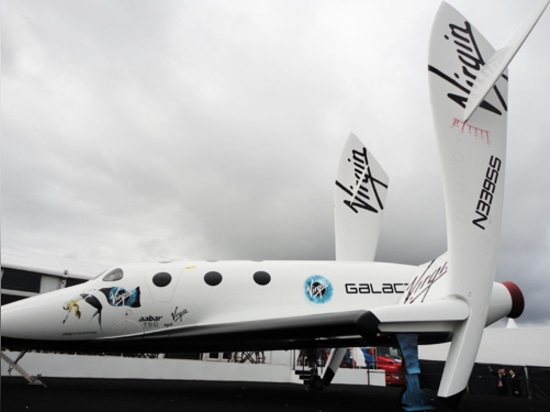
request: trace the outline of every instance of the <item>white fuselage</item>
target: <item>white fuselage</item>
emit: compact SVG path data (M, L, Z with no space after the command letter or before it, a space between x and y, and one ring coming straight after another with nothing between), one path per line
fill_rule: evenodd
M368 262L299 261L229 261L225 262L178 262L122 265L86 283L2 306L2 336L16 339L65 340L90 340L152 334L161 331L209 325L232 324L370 309L398 303L414 273L416 266Z

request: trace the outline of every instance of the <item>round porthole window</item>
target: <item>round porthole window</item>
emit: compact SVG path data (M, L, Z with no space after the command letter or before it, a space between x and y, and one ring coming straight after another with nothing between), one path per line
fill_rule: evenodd
M172 278L170 274L166 272L162 272L155 274L152 279L154 285L160 287L164 287L168 285L171 281Z
M205 274L204 279L207 284L211 286L215 286L221 283L222 279L222 275L218 272L214 271L212 271Z
M259 285L266 285L270 282L271 278L271 277L268 272L263 271L259 271L254 273L253 278L255 282Z

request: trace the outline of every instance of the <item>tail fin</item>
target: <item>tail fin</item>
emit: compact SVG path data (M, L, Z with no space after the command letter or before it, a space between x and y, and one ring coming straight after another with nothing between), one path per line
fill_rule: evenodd
M351 133L346 143L339 162L334 198L336 260L350 260L373 261L376 252L389 178L374 157L357 137Z
M334 200L335 236L336 260L373 261L376 253L389 178L374 157L354 134L350 134L343 149L338 166ZM322 381L325 387L329 386L348 348L337 348L332 350Z
M448 258L448 272L438 286L439 294L467 302L470 315L454 327L451 346L438 393L439 397L448 398L458 394L465 388L475 359L487 317L494 276L501 225L505 169L508 77L506 67L524 39L513 39L515 51L503 53L506 58L490 76L483 76L484 67L496 52L471 23L447 3L442 3L433 24L429 51L429 80L433 114L442 165L447 224ZM467 122L464 112L469 102L472 113ZM476 94L475 90L485 90L489 92ZM524 37L531 31L522 29Z

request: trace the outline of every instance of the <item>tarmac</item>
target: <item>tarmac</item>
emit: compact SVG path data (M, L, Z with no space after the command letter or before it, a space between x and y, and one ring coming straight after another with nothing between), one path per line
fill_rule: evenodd
M359 411L382 412L402 411L399 401L402 387L371 387L347 385L333 385L323 391L306 391L305 387L297 384L203 381L138 380L42 378L47 387L29 385L22 377L1 377L1 412L13 412L54 411L58 412L139 411L167 412L176 411L207 411L314 412ZM456 411L480 412L497 411L546 412L550 410L550 401L522 399L482 395L465 394ZM434 392L427 391L432 398L431 403L439 411L452 411L437 400Z

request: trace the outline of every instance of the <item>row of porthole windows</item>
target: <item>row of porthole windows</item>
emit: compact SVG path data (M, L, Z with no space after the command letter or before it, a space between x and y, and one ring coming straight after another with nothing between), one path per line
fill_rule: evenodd
M217 286L222 282L223 278L220 272L212 271L205 274L204 279L207 284L211 286ZM271 280L271 276L267 272L263 271L256 271L253 276L253 280L259 285L263 286L268 284Z
M204 279L205 283L211 286L217 286L222 282L223 278L220 272L215 271L211 271L204 274ZM172 278L170 274L166 272L160 272L153 276L152 280L155 285L159 287L165 287L170 283ZM263 271L256 271L253 276L253 280L259 285L263 286L268 284L271 280L271 276L267 272Z

